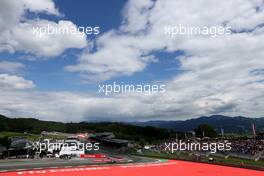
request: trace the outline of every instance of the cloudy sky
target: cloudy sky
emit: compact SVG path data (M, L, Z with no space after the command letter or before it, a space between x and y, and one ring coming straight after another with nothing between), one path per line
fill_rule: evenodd
M65 121L108 120L114 121L171 120L187 119L204 115L220 114L232 116L264 117L264 0L223 0L219 1L205 0L115 0L111 1L99 0L18 0L0 0L0 113L12 117L32 117L47 120ZM149 95L135 94L114 94L107 96L98 93L98 84L110 84L114 82L136 84L152 84L159 83L166 84L166 93ZM216 37L196 35L178 35L172 38L164 34L164 26L175 26L179 25L207 27L217 26L224 27L229 26L232 30L232 34L221 35ZM100 35L81 35L80 33L51 35L45 34L40 36L35 33L33 28L48 25L56 27L76 28L82 26L100 26Z

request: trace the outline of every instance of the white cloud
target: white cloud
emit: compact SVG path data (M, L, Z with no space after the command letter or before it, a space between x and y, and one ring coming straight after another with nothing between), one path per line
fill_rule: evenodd
M25 67L24 64L17 62L1 61L0 62L0 73L4 73L6 72L10 73L14 73L24 68Z
M70 21L62 21L62 20L57 23L45 20L37 20L33 21L29 21L25 23L21 23L12 30L13 33L12 38L9 42L10 46L11 46L16 50L21 50L36 55L50 57L59 55L63 53L66 49L73 48L82 48L86 46L86 36L80 32L76 33L68 33L48 34L47 32L41 33L38 31L41 29L48 29L48 27L56 29L68 29L69 31L73 29L77 30L77 26Z
M29 11L36 13L44 13L54 15L61 15L55 7L53 0L41 0L37 1L33 0L23 0L19 1L13 0L2 0L0 3L0 50L6 50L10 52L23 51L34 55L46 57L50 57L57 56L61 54L66 50L70 48L82 48L86 46L86 35L82 35L79 33L77 33L54 35L43 34L42 36L38 36L33 29L35 27L47 27L48 24L52 27L63 28L77 28L77 26L70 21L65 21L61 20L57 23L52 21L37 19L26 19L25 14Z
M159 97L149 97L147 98L151 103L142 102L139 96L136 102L131 98L126 98L126 102L135 102L131 108L131 113L138 116L138 109L132 107L143 107L142 116L149 117L162 116L168 118L185 118L202 115L217 114L255 116L253 117L263 116L264 111L260 101L263 101L263 81L264 77L263 72L259 71L255 74L256 70L263 70L264 66L262 59L264 55L264 31L262 26L264 13L263 9L264 3L262 0L250 0L220 1L216 2L208 0L195 0L186 2L185 0L164 0L150 1L129 1L124 11L124 24L116 31L111 31L105 34L96 41L98 46L96 52L86 52L81 56L77 65L67 67L72 71L78 71L84 74L88 77L96 77L100 79L102 74L107 75L106 79L110 79L115 76L130 75L145 69L151 59L144 60L142 56L155 57L155 51L160 51L170 53L182 50L186 53L185 57L177 58L181 64L180 69L185 71L179 76L175 76L172 80L168 81L167 93ZM174 26L179 24L193 26L220 26L222 25L231 26L233 30L240 32L229 35L225 35L214 38L207 36L194 36L180 35L172 39L164 34L164 27L169 26ZM131 65L129 75L127 72L129 65ZM134 55L126 54L133 50ZM144 65L141 67L133 67L136 65ZM245 30L250 32L243 33ZM121 105L120 109L123 110Z
M22 3L24 3L25 7L33 12L44 12L50 14L56 15L60 15L59 10L58 12L58 8L57 10L54 3L52 0L38 0L40 1L32 0L22 0Z
M79 59L79 63L76 65L66 67L66 70L74 72L78 72L92 74L87 78L91 81L96 80L105 80L122 75L131 75L136 72L141 71L146 67L147 63L156 60L151 56L145 55L140 50L129 43L130 39L134 39L126 36L118 35L114 32L110 32L99 38L97 42L98 48L98 52L92 53L87 51L82 54Z
M69 92L12 91L8 90L0 91L0 101L1 113L9 114L13 116L36 117L48 120L71 121L79 121L92 119L117 120L170 119L181 119L211 114L240 115L255 117L263 116L264 110L263 106L264 94L263 74L264 64L263 60L264 54L264 31L261 27L263 16L263 0L225 0L221 1L201 0L166 0L150 1L130 0L124 11L124 21L118 30L109 31L97 39L95 43L95 51L89 48L81 55L77 64L68 66L66 70L79 72L88 80L106 80L117 76L128 75L144 70L150 62L155 61L155 51L160 51L170 53L180 50L185 51L186 55L179 58L171 58L180 60L181 65L179 69L183 70L182 74L175 75L173 79L167 81L167 93L160 95L143 96L136 94L123 94L110 97L103 97L90 94L73 93ZM168 38L164 33L164 27L176 24L206 26L220 25L224 24L229 25L237 31L249 30L253 32L243 33L235 33L214 38L203 36L178 36L173 39ZM37 49L29 50L25 39L21 39L18 48L32 52L44 53L46 50ZM63 51L55 49L54 54ZM10 77L9 74L3 77ZM10 82L5 80L5 84ZM256 25L260 28L255 29Z
M22 77L17 76L13 75L5 74L0 74L0 89L1 91L6 90L17 90L30 89L35 87L34 83L32 81L26 80Z
M178 36L173 40L164 34L164 27L182 24L188 26L209 26L207 27L224 25L231 26L233 30L239 31L244 30L254 30L256 26L263 23L263 3L261 0L250 1L250 0L223 1L215 3L207 0L193 1L187 2L183 0L171 1L173 0L155 1L149 0L143 1L137 0L135 1L129 1L123 11L124 18L123 23L118 30L110 31L97 39L94 46L97 51L90 50L84 52L79 59L79 61L76 65L67 67L67 70L86 73L88 77L94 77L108 79L118 76L129 75L144 70L149 62L153 61L149 55L154 51L160 51L164 49L168 52L174 52L178 50L184 50L189 54L193 54L196 49L202 52L206 52L224 47L224 42L229 42L229 36L224 36L219 40L208 37L190 36L184 35ZM231 40L237 38L236 35L232 35ZM214 45L209 44L214 41ZM262 9L258 11L255 9ZM217 44L214 40L217 40ZM128 69L128 65L131 65Z
M0 103L0 113L13 117L34 117L45 120L68 121L66 122L75 121L98 120L114 120L118 121L135 120L142 120L142 118L148 118L148 115L152 115L155 111L151 111L155 109L148 99L141 98L133 95L129 96L125 95L119 95L112 97L96 97L91 94L64 92L59 92L19 91L8 91L2 92L1 90L0 95L1 96Z

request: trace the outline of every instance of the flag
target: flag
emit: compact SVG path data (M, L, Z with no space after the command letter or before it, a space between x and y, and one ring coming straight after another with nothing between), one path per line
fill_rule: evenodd
M256 124L252 123L252 130L255 137L256 134L256 130L255 125Z
M225 129L221 128L221 134L223 138L224 136L224 130Z

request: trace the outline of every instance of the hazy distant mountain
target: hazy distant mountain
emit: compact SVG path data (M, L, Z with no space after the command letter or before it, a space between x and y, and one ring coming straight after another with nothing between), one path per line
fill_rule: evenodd
M214 116L207 117L205 116L194 119L187 120L183 121L156 121L138 122L134 122L131 124L142 126L150 126L162 128L171 129L177 131L191 131L195 129L198 125L203 124L208 124L212 126L219 132L222 127L226 133L240 133L238 134L246 133L250 133L252 130L252 123L254 123L256 127L257 130L264 130L264 118L248 118L240 116L236 117L231 117L219 115L212 115Z
M206 116L188 120L182 121L155 121L139 122L135 122L129 123L130 125L123 123L103 122L105 123L100 122L94 123L90 122L74 123L68 123L54 122L42 121L35 119L25 119L21 118L15 119L11 119L4 116L0 115L0 131L3 130L22 132L26 131L34 133L38 133L44 130L47 131L75 132L85 130L87 129L97 131L112 131L116 132L125 131L131 127L133 132L137 128L130 126L133 125L140 126L144 127L149 126L160 128L170 129L176 131L182 132L194 130L198 125L203 124L208 124L212 126L219 132L222 127L226 133L234 133L243 134L252 132L252 123L254 123L257 131L264 130L264 118L248 118L239 116L237 117L231 117L219 115L214 115L206 118ZM148 130L148 128L140 128L140 130ZM128 134L132 132L130 131Z
M4 116L0 114L0 119L5 119L8 118Z

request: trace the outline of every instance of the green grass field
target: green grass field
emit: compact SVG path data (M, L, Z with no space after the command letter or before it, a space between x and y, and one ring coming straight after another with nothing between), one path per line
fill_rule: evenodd
M39 139L40 135L34 134L26 134L22 133L10 132L0 132L0 138L5 137L25 137L27 139L31 140L35 140Z
M261 160L257 161L239 158L232 157L226 158L214 156L213 155L214 161L213 163L218 164L228 164L232 165L239 166L255 167L264 169L264 160ZM191 161L195 158L189 153L185 152L177 152L173 154L162 152L161 153L149 151L144 151L142 155L143 156L159 158L170 159L187 160ZM202 156L200 161L202 162L206 162L210 161L208 159L209 157Z
M227 163L234 164L243 165L257 167L264 168L264 160L255 161L253 160L244 159L233 157L226 158L218 157L213 157L215 158L217 162L222 163Z
M25 133L9 132L0 132L0 138L5 137L23 137L29 140L34 141L39 140L42 136L43 138L56 139L64 139L65 137L66 136L52 135L43 136L39 134L29 134Z

